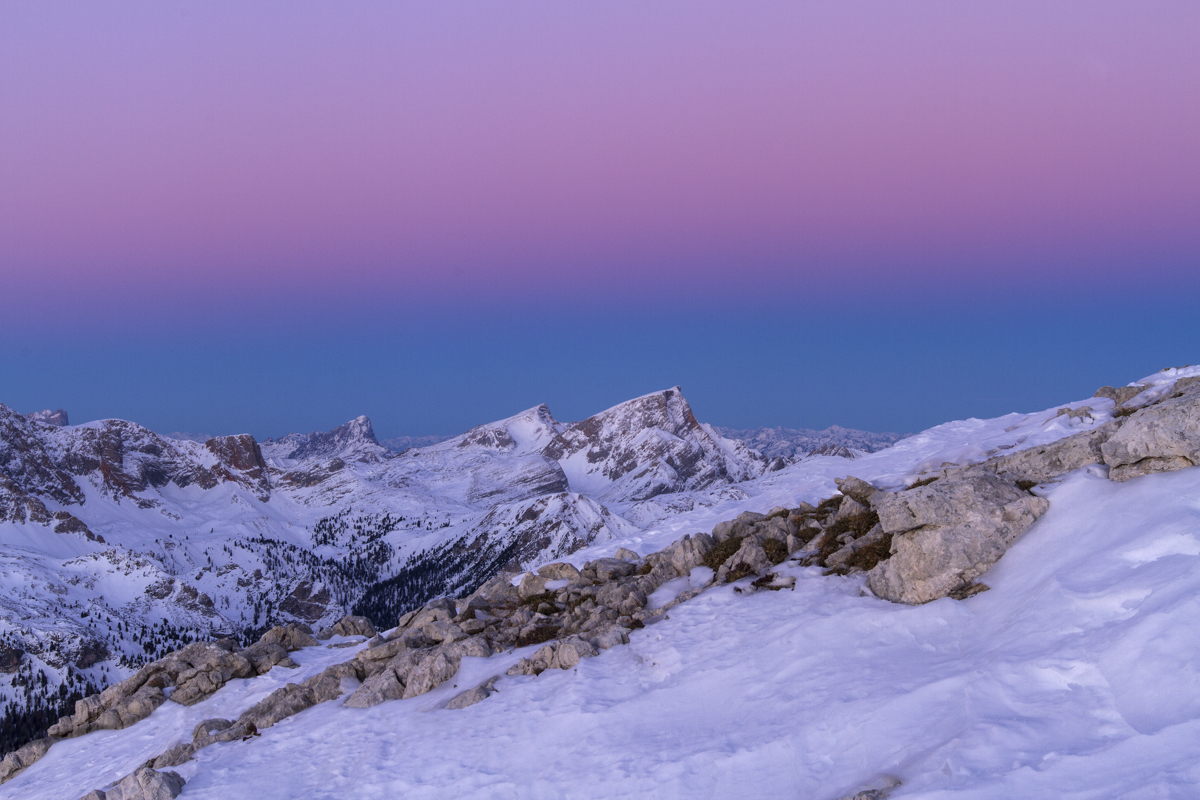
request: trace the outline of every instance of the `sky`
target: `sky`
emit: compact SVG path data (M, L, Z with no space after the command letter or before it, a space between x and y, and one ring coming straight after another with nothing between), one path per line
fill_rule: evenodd
M279 434L329 428L366 412L381 436L455 433L545 401L560 419L579 419L628 398L679 384L701 419L725 426L847 427L910 432L953 418L1037 410L1200 357L1200 6L1193 2L770 3L646 2L232 3L0 3L0 401L20 411L66 407L73 421L122 416L164 432Z

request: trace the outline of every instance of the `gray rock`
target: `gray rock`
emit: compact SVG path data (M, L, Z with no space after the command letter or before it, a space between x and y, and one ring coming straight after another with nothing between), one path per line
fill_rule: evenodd
M759 542L754 537L747 537L742 543L740 548L721 565L717 572L716 583L724 583L739 579L751 574L766 572L773 566Z
M546 592L545 586L548 581L548 578L532 573L527 573L522 579L518 588L518 593L522 600Z
M599 650L605 650L615 646L624 645L629 643L628 631L620 626L608 624L588 632L587 636L590 643Z
M347 615L333 625L320 631L315 637L320 640L326 640L335 636L364 636L369 638L377 635L377 631L369 618L362 616Z
M35 762L45 755L54 741L52 738L46 737L28 743L14 751L7 754L0 763L0 784L10 779L22 770Z
M1135 384L1135 385L1114 388L1110 386L1104 386L1097 390L1093 396L1099 398L1105 398L1112 399L1118 407L1145 390L1147 386Z
M227 741L229 737L223 738L218 738L222 732L228 731L235 725L232 721L220 718L214 718L201 721L194 727L192 743L195 749L200 749L218 741Z
M615 558L627 561L636 562L641 560L641 558L636 552L624 547L619 547L615 554Z
M241 651L241 655L250 661L257 675L264 675L277 665L293 669L297 666L288 655L288 651L285 646L277 642L265 642L260 640Z
M1124 423L1101 447L1104 461L1110 468L1109 477L1113 480L1122 481L1152 473L1176 470L1200 464L1200 383L1191 383L1168 394L1166 398L1143 408L1125 419Z
M704 557L710 552L715 545L713 538L705 533L698 533L691 536L686 535L682 538L663 550L660 557L661 561L669 564L676 576L684 576L689 574L692 569L703 564Z
M196 749L192 743L180 743L169 749L154 759L149 765L153 769L159 770L174 766L180 765L190 760Z
M881 525L875 525L869 532L860 538L849 541L839 550L826 558L825 565L831 569L840 569L850 562L856 553L865 548L880 544L884 539L886 535Z
M317 639L313 637L309 631L295 625L277 626L269 630L259 639L259 643L268 644L277 644L282 646L289 652L306 647L319 645Z
M835 483L842 494L865 506L869 504L872 496L878 491L876 487L854 476L848 476L841 479L835 479Z
M453 710L462 709L482 701L495 691L494 686L501 676L496 675L490 678L478 686L460 693L453 698L446 704L445 708Z
M574 580L580 577L580 571L574 566L568 563L563 563L546 564L538 569L538 575L549 580Z
M942 597L986 571L1005 552L1010 544L1048 509L1049 502L1019 489L1011 482L991 473L946 477L930 485L899 492L880 492L871 498L884 532L892 535L892 556L868 572L868 585L878 597L914 605Z
M105 793L105 800L172 800L180 794L185 781L176 773L171 771L158 771L145 767L141 767L125 777Z
M604 582L631 575L637 570L637 566L631 562L614 558L602 558L586 563L584 569L594 572L597 581Z
M92 790L85 795L79 800L106 800L106 794L100 790Z
M1114 420L1091 430L1082 432L1047 445L1028 448L1006 456L995 457L981 464L966 469L966 474L990 472L1015 481L1022 480L1037 484L1055 480L1076 469L1103 462L1102 447L1122 426L1122 420Z

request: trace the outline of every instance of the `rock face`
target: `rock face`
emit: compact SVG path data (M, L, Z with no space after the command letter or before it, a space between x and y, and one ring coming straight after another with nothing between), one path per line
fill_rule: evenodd
M900 492L877 493L871 500L883 533L892 537L892 556L871 570L867 585L881 598L912 604L928 602L967 585L998 560L1016 537L1029 528L1049 508L1049 502L1019 489L1015 484L992 474L942 479L932 484Z
M858 454L854 451L874 452L889 446L902 438L898 433L876 433L845 428L835 425L825 430L791 429L781 427L740 430L714 426L714 430L724 438L741 441L769 458L799 459L809 455L828 455L852 458Z
M644 500L662 493L702 489L723 480L735 482L762 475L768 460L742 443L720 437L710 426L699 424L678 386L665 391L637 398L565 428L543 449L543 454L561 464L573 488L609 500Z
M168 771L161 772L146 767L142 767L124 778L113 787L105 792L95 792L105 800L172 800L178 796L182 790L185 781L176 773Z
M378 443L369 417L360 416L328 432L314 432L307 434L292 433L278 439L267 438L261 443L262 453L266 458L284 461L319 460L326 461L336 459L369 463L377 463L391 457L390 450Z
M1170 471L1200 464L1200 379L1186 378L1176 382L1164 399L1137 410L1101 445L1104 461L1110 468L1110 478L1119 481L1157 472Z

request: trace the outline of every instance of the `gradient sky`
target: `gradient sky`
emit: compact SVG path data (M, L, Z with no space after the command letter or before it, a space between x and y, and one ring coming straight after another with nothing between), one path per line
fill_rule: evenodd
M1178 363L1200 362L1200 4L1191 2L562 3L0 3L0 401L21 410L65 406L75 421L117 415L166 431L279 433L326 428L367 412L381 435L451 433L546 401L561 419L578 418L632 396L680 383L701 419L732 426L846 426L911 431L951 418L1038 409Z

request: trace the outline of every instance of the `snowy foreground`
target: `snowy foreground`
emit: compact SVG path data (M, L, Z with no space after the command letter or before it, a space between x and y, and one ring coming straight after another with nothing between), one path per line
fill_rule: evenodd
M713 588L671 610L666 620L631 633L631 642L580 662L578 669L501 678L495 695L464 710L439 708L451 697L537 650L537 645L485 659L466 658L457 677L427 694L362 710L340 707L349 693L280 722L249 741L210 745L175 770L187 780L181 798L321 798L798 797L828 800L897 784L891 798L1195 798L1200 792L1200 577L1200 469L1192 468L1114 483L1095 465L1038 489L1051 508L983 578L991 590L962 601L942 599L918 607L887 603L866 592L862 576L838 577L788 561L776 570L797 576L794 591L741 592L749 581ZM624 546L645 553L738 512L829 496L833 478L850 472L880 484L902 485L944 461L977 461L998 447L1029 446L1103 423L1112 401L1090 400L1097 417L1087 423L1047 413L947 424L855 462L817 458L762 479L752 497L666 520L659 527L573 554L577 564ZM210 698L187 708L169 702L130 728L67 739L0 789L0 798L75 798L109 784L190 734L200 719L233 716L285 683L297 682L356 651L319 646L292 653L300 669L275 668L265 677L232 681Z

